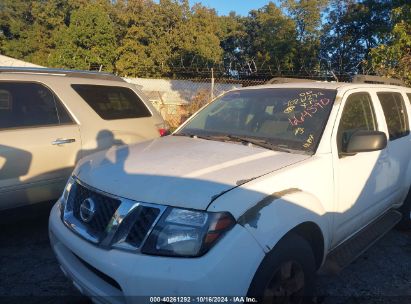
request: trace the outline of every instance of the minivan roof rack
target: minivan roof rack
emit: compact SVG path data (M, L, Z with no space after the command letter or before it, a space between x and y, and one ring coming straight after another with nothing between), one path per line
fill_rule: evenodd
M377 84L384 84L402 86L406 86L406 85L402 80L391 78L384 77L371 75L355 75L352 80L353 83L358 83Z
M124 80L120 77L110 73L89 71L79 70L67 70L63 69L43 68L21 67L0 67L0 73L12 73L33 74L58 75L62 76L71 77L83 78L104 80L119 81L124 82Z

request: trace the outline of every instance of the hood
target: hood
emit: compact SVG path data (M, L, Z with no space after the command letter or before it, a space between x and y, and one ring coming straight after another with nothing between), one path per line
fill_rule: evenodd
M214 197L260 176L277 170L308 158L311 156L273 151L253 146L248 146L238 143L213 141L187 137L169 136L128 146L114 147L109 150L92 155L82 160L77 167L74 173L81 181L93 187L112 194L137 201L181 207L205 210Z

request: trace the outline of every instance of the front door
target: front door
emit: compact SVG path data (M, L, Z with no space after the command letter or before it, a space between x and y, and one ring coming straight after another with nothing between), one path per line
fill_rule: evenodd
M0 82L0 209L10 208L26 204L49 200L58 197L66 180L73 169L77 156L81 148L81 143L79 129L62 104L51 90L43 85L37 83L17 82Z
M356 92L348 95L343 102L343 108L339 122L336 127L333 136L333 160L335 176L335 182L337 193L337 204L334 219L334 230L333 245L337 244L368 223L377 215L387 195L387 175L389 171L389 167L387 149L380 151L358 153L354 155L345 155L342 153L344 145L347 145L351 135L358 130L385 130L380 128L380 122L370 94L366 92Z

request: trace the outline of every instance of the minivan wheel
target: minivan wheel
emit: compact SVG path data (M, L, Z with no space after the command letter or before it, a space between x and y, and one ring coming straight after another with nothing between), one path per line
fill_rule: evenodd
M400 230L411 230L411 188L403 204L399 209L399 210L402 214L402 218L400 222L397 224L397 228Z
M268 253L260 265L253 279L248 291L248 296L257 299L258 303L271 304L301 304L310 302L314 286L315 272L315 260L314 255L309 243L303 238L293 233L290 233L282 239L272 251Z

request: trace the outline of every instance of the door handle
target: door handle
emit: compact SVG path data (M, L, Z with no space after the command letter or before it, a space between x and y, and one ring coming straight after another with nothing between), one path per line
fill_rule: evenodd
M55 140L50 144L55 145L61 145L75 142L77 140L73 139L60 139L60 138Z

